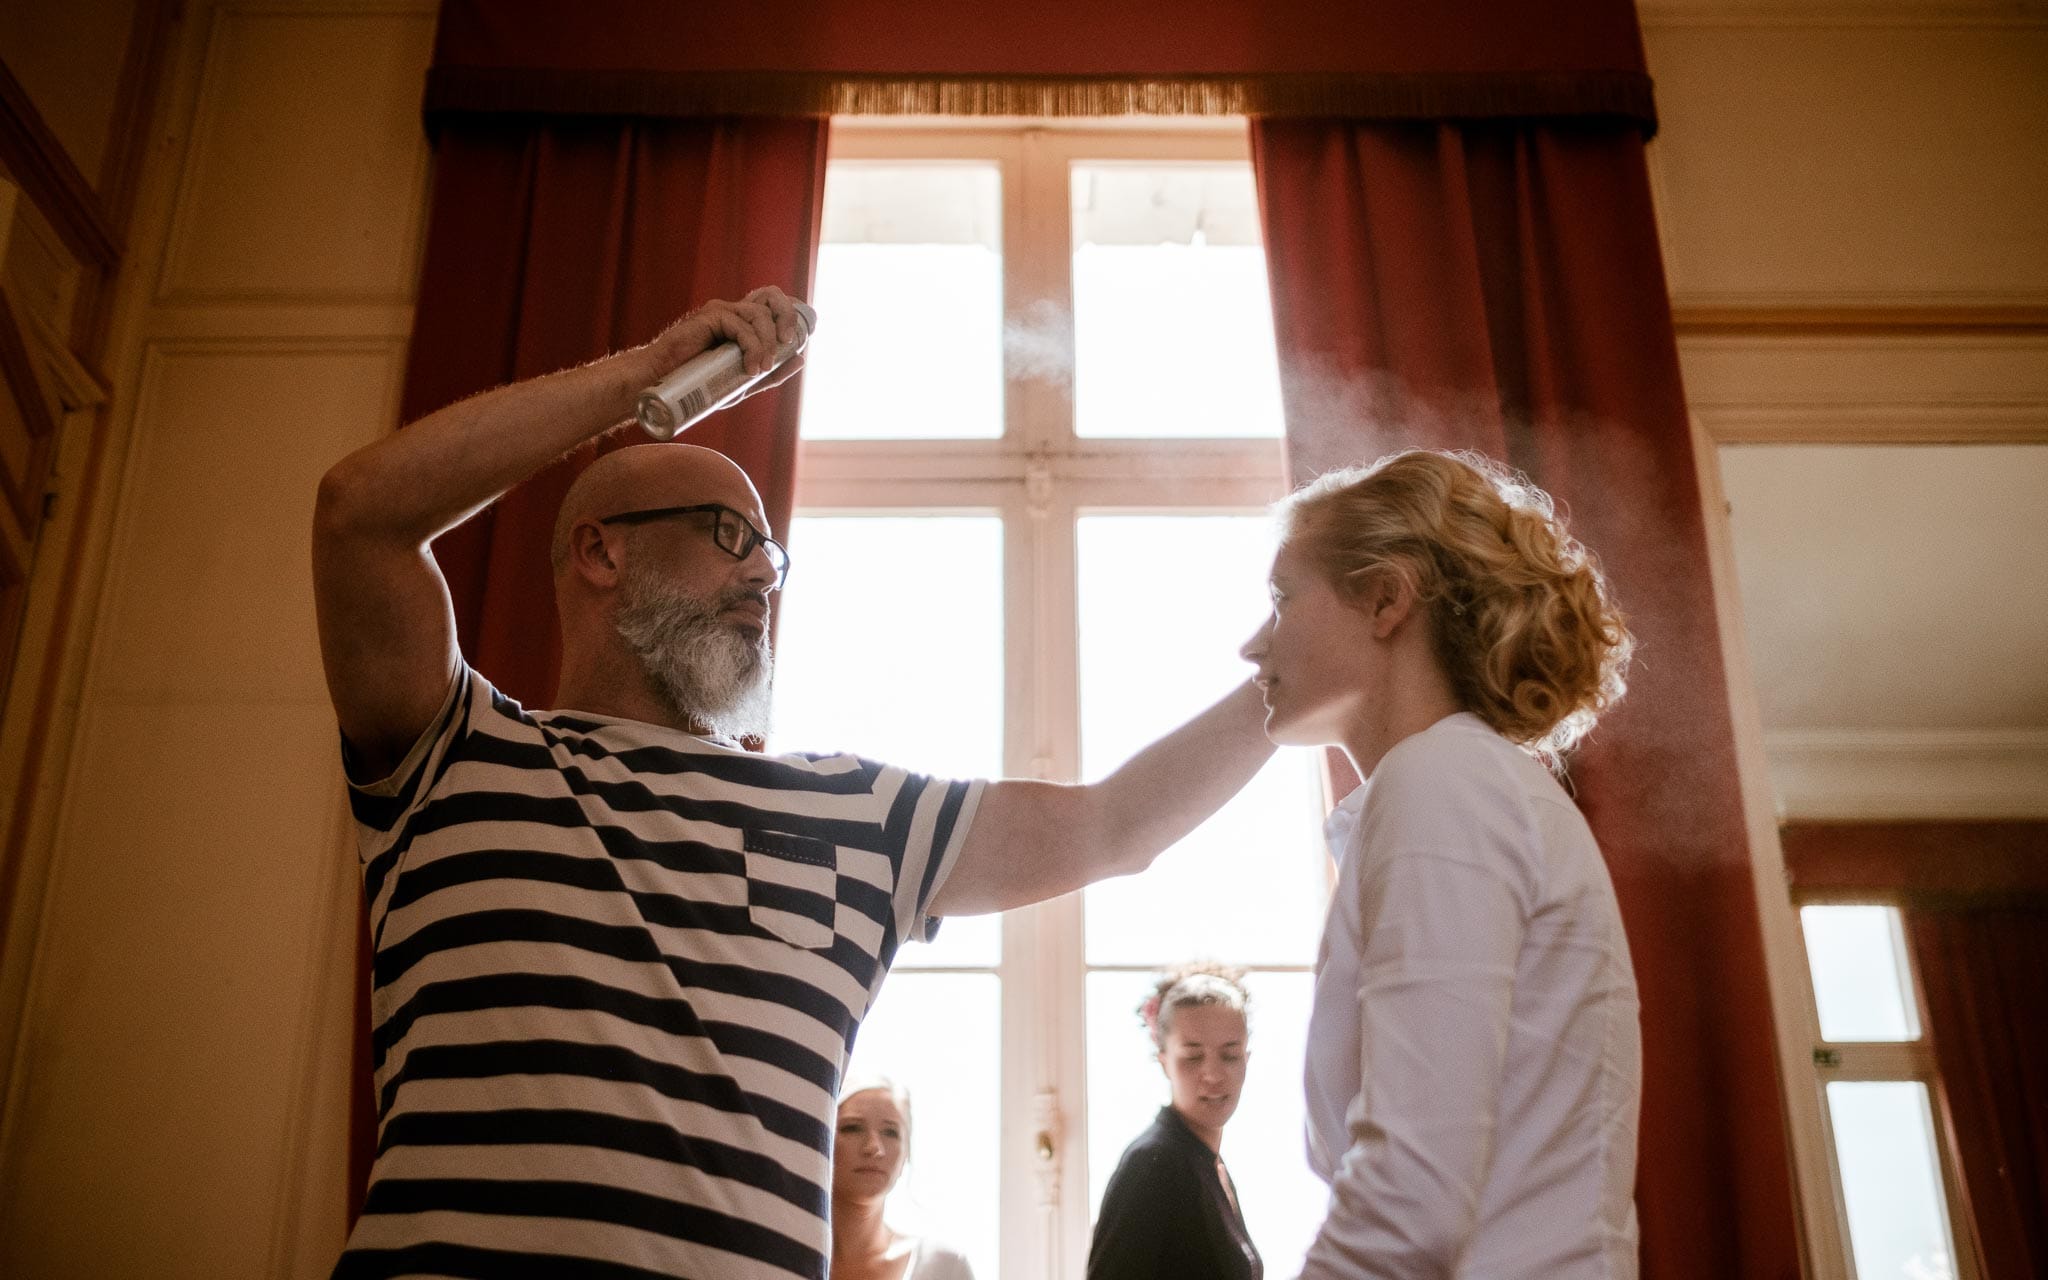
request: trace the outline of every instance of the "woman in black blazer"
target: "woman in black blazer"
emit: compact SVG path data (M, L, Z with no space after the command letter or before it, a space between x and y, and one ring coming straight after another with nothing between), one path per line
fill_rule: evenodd
M1221 1131L1237 1107L1248 1060L1247 996L1241 972L1210 964L1188 965L1164 975L1140 1010L1171 1088L1171 1101L1124 1153L1105 1190L1090 1249L1086 1280L1263 1280L1263 1264L1246 1231L1237 1192L1220 1155Z

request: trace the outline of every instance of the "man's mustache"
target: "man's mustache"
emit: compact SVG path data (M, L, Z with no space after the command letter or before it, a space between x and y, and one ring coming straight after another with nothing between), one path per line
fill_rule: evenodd
M745 587L734 587L722 590L715 599L713 612L721 613L743 603L756 603L764 612L772 608L767 593Z

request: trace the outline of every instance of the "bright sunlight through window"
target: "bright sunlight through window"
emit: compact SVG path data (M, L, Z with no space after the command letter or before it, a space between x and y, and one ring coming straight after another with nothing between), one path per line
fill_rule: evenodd
M1842 1206L1858 1280L1947 1280L1956 1275L1954 1245L1929 1088L1934 1063L1926 1045L1900 913L1894 906L1860 905L1807 905L1800 909L1822 1040L1830 1046L1818 1057Z
M946 776L1097 777L1249 676L1236 651L1263 618L1271 538L1264 508L1283 491L1279 381L1255 199L1242 131L864 130L836 121L814 298L821 319L803 380L799 513L787 540L794 564L780 607L774 749L840 749ZM1292 1274L1321 1218L1325 1195L1302 1154L1301 1061L1315 948L1328 888L1317 758L1283 751L1235 802L1142 874L1001 917L946 919L934 944L906 944L855 1046L851 1073L890 1075L913 1094L912 1163L889 1208L898 1230L933 1233L967 1252L980 1280L1081 1271L1099 1191L1122 1150L1166 1099L1164 1080L1133 1010L1157 967L1205 956L1251 969L1253 1054L1244 1097L1223 1148L1270 1275Z

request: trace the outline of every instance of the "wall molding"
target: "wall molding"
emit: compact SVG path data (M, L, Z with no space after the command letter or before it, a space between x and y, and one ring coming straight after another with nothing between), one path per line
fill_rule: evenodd
M1894 403L1843 403L1829 406L1760 404L1695 408L1695 414L1716 444L1942 445L2048 444L2048 404L1902 406Z
M1673 301L1673 324L1680 336L1772 336L1897 337L1963 335L1999 335L2020 336L2048 334L2048 304L1989 302L1875 305L1837 301L1816 305L1794 305L1782 300L1759 301L1752 295L1724 295L1746 301ZM1695 293L1694 298L1715 298Z
M1681 336L1679 347L1690 410L1717 444L2048 444L2048 333L1949 332L1926 336L1814 334L1790 336L1716 334Z
M2048 7L2032 0L1774 0L1638 0L1639 21L1647 32L1662 28L1726 28L1730 29L1807 28L1935 27L2048 27Z
M1916 334L1955 332L2048 332L2048 289L2018 287L2010 289L1915 289L1891 291L1852 289L1723 290L1675 287L1670 296L1674 325L1683 331L1702 332Z
M1784 819L2007 819L2048 817L2048 728L1998 730L1767 730L1764 739L1780 813Z
M340 304L295 300L246 305L157 306L149 316L148 331L151 341L196 343L245 340L254 335L278 341L326 342L333 341L391 341L409 344L415 311L409 299L401 304Z

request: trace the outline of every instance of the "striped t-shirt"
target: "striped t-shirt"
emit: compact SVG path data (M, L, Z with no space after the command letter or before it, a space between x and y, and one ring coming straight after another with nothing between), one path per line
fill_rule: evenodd
M823 1280L829 1257L828 1187L836 1092L855 1033L904 937L928 935L927 907L960 853L984 784L933 779L852 756L764 756L660 726L570 712L527 712L464 667L439 718L388 780L352 790L373 943L372 1052L380 1137L365 1208L334 1275L661 1277Z

